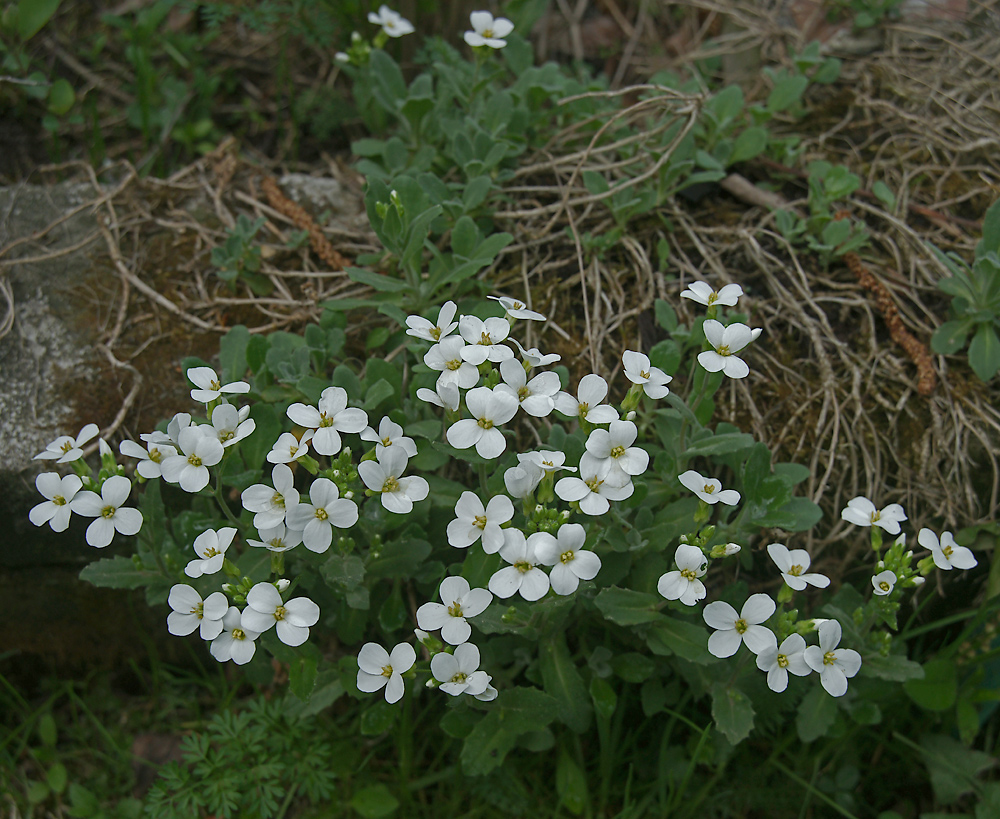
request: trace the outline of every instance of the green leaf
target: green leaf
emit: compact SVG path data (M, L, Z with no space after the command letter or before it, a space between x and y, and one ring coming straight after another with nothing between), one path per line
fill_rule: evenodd
M724 129L725 126L741 113L744 103L744 97L743 92L739 85L732 84L726 87L707 100L706 108L711 111L717 121L720 130Z
M716 727L727 739L732 745L736 745L748 736L753 727L754 717L755 712L749 698L738 689L734 687L718 684L712 687L712 714Z
M402 536L388 541L384 544L378 557L370 560L367 567L368 574L372 579L389 578L408 578L417 572L432 550L431 544L425 540L416 537Z
M137 568L130 558L123 556L116 556L111 558L103 558L84 567L81 571L79 577L95 586L107 588L133 589L142 587L163 579L158 572Z
M904 682L903 687L908 696L924 709L932 711L944 711L950 709L956 701L958 689L957 669L953 660L941 658L923 664L924 675L923 679L910 679Z
M401 292L411 289L406 281L375 273L371 271L359 268L347 268L345 271L351 280L363 284L370 286L381 292Z
M399 801L384 784L377 784L363 789L354 794L350 804L364 819L379 819L389 816L394 813L399 806Z
M483 203L493 188L493 179L488 175L480 175L469 181L462 193L462 204L466 213L473 211Z
M1000 200L997 200L987 211L983 219L983 227L982 240L977 245L975 252L976 258L981 257L992 251L1000 254Z
M293 661L289 662L289 688L294 696L303 701L308 701L315 687L318 671L318 657L298 653Z
M754 446L756 442L751 434L732 432L703 437L689 444L685 453L689 457L699 455L722 454L733 454Z
M589 688L591 698L596 712L598 716L604 719L610 719L613 715L616 709L617 703L617 696L612 686L605 680L599 677L593 676Z
M558 712L560 720L576 733L584 733L589 726L591 710L588 693L579 672L572 660L564 639L560 637L540 645L540 666L546 692L554 697L558 704Z
M864 657L862 668L862 673L882 679L897 682L904 682L908 680L917 680L924 678L924 671L920 664L910 660L902 655L896 655L882 656L877 654Z
M879 180L872 185L872 192L888 209L894 209L896 202L896 197L885 183Z
M458 739L465 739L482 717L479 713L467 708L452 708L447 711L438 724L442 731L448 736Z
M745 129L735 140L729 162L733 164L746 161L755 157L766 149L769 137L769 131L760 125Z
M956 740L946 735L924 734L920 740L920 749L929 773L933 790L938 802L945 805L954 803L965 793L975 790L978 786L976 776L995 764L994 758L987 754L966 748Z
M49 91L48 105L48 109L51 114L58 116L64 115L70 111L74 104L76 99L75 91L68 81L63 78L59 78L52 85Z
M59 7L62 0L19 0L17 11L17 29L21 40L26 41L30 39L47 24Z
M628 652L614 656L612 662L613 671L622 679L631 683L638 683L643 682L651 676L656 666L655 662L645 655L637 652Z
M766 105L768 111L772 113L778 113L790 107L800 99L809 82L807 77L800 75L794 76L783 76L777 79L775 86L769 95Z
M363 406L366 411L373 411L384 401L395 395L395 390L392 385L384 379L379 379L366 390Z
M836 719L837 707L834 698L828 695L824 689L817 685L805 696L799 706L796 722L796 726L799 737L802 742L808 743L825 735Z
M47 799L50 794L50 790L48 784L42 781L28 781L28 786L26 794L27 799L30 804L37 804Z
M391 729L395 721L399 709L381 699L372 703L362 714L360 722L360 730L363 736L377 736Z
M387 596L379 609L379 624L386 632L394 632L402 627L408 617L408 612L398 588L394 588L393 592Z
M708 634L703 627L680 619L671 617L654 624L647 633L647 644L653 653L662 656L674 654L687 660L703 665L713 663L716 659L707 651Z
M321 574L326 581L344 591L350 591L360 586L365 576L365 565L358 555L344 555L334 552L320 568Z
M970 364L973 370L982 381L986 382L993 378L1000 366L1000 339L992 326L987 323L980 323L969 347L968 355Z
M251 336L246 326L242 325L235 325L220 339L220 356L221 374L224 382L242 380L245 375L248 366L247 357L247 350Z
M456 223L452 230L451 241L451 246L454 253L467 259L471 259L474 255L480 238L480 233L474 221L468 216L462 216Z
M673 308L667 301L660 299L656 299L654 303L654 309L656 318L661 327L669 333L673 333L677 329L678 323L678 319L676 313Z
M583 812L589 800L586 775L563 748L558 758L556 770L556 789L562 805L574 815L578 815Z
M610 190L609 184L603 175L591 170L586 170L582 172L582 180L588 192L594 195L604 194Z
M51 748L55 746L57 741L57 728L56 723L51 713L45 712L39 719L37 728L40 740L47 747Z
M612 586L601 591L593 601L607 620L625 626L662 620L664 616L658 609L664 602L661 598L655 595Z
M482 776L502 764L507 754L515 745L520 735L540 730L552 722L558 712L558 705L553 698L539 689L523 687L516 687L502 692L485 718L478 723L465 740L460 757L463 771L466 776Z

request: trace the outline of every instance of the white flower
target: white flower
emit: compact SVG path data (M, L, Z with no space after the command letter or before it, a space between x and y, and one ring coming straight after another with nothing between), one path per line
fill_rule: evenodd
M954 568L965 570L970 569L978 565L977 561L971 550L957 544L951 532L943 532L939 541L937 535L931 530L923 527L918 534L918 543L931 551L935 565L940 569L947 570Z
M247 607L242 613L241 624L244 629L261 633L276 625L276 632L280 641L289 646L298 646L305 642L309 635L309 627L315 625L319 618L320 608L311 600L304 597L298 597L283 603L280 592L271 583L261 582L254 585L247 594Z
M467 344L461 336L449 336L429 349L422 359L429 368L442 373L438 378L436 388L440 396L445 398L442 388L446 385L453 385L463 389L470 389L479 382L479 373L476 365L465 360L462 353Z
M228 610L228 600L223 592L214 592L203 600L196 590L189 585L177 584L172 587L169 593L167 602L173 610L168 616L167 621L169 633L176 636L186 636L199 629L202 640L212 640L220 634L223 628L223 618Z
M300 403L294 403L287 408L286 413L291 420L302 427L315 430L311 443L316 452L326 455L335 455L340 452L341 444L340 433L359 433L368 426L367 414L361 409L347 407L348 398L346 390L341 387L328 387L323 391L317 408Z
M33 459L56 459L56 463L68 463L79 459L83 457L82 447L99 433L99 427L92 423L83 427L77 437L67 436L61 436L49 443L43 451L35 455Z
M581 580L591 580L596 577L602 565L599 556L591 551L583 549L587 533L581 524L565 524L559 527L556 536L546 532L536 532L528 539L537 538L534 551L541 564L554 566L548 577L553 591L560 595L569 595L576 591Z
M522 531L514 528L504 529L505 541L499 552L501 558L511 565L497 571L490 579L488 584L489 590L498 597L506 599L518 592L526 601L535 601L544 596L549 588L549 577L537 565L540 561L535 552L536 546L540 543L536 533L526 539Z
M465 618L483 613L492 600L492 594L485 589L479 588L471 589L469 582L460 576L446 577L441 584L439 593L442 603L427 602L417 609L416 616L420 628L430 630L441 630L441 638L449 644L458 645L466 642L471 635L471 627Z
M202 426L188 426L180 430L178 444L181 453L162 459L161 468L163 479L171 483L178 483L185 492L196 493L208 485L210 478L208 467L217 465L222 459L224 452L223 446L215 436L207 433Z
M273 552L283 552L293 548L303 541L303 531L289 528L283 522L271 527L257 529L261 540L247 539L247 544L252 547L263 548Z
M379 7L378 15L373 12L368 12L368 21L373 24L381 26L384 33L389 36L395 38L401 37L414 32L414 28L412 24L398 13L384 4Z
M900 522L908 519L899 503L890 504L881 510L877 510L873 503L865 497L859 496L849 501L847 507L842 510L841 518L856 525L865 527L878 526L890 534L897 535L901 532Z
M435 679L441 683L440 689L449 695L458 696L464 693L474 696L480 695L486 691L491 679L486 672L478 670L480 659L480 651L473 643L463 643L456 648L454 654L439 652L431 658L431 671Z
M723 371L726 376L733 378L745 378L749 373L749 366L735 354L741 350L756 337L755 332L742 323L735 323L724 327L720 322L711 319L704 322L704 333L713 350L701 352L698 356L699 363L709 372Z
M494 49L504 48L507 44L504 38L512 32L514 27L513 23L505 18L494 18L492 14L486 11L471 12L470 21L474 31L466 31L463 38L467 44L473 47L487 46Z
M381 419L377 433L371 425L367 427L359 434L362 440L376 442L375 452L377 457L384 448L394 445L400 446L409 458L417 455L417 448L413 439L403 435L403 428L386 416Z
M526 305L522 302L513 298L501 296L489 296L488 298L499 302L504 308L508 317L516 319L545 321L546 317L538 312L528 309Z
M724 490L720 481L715 478L708 478L693 470L689 470L679 475L679 481L687 488L696 494L700 500L713 505L719 502L728 505L736 505L741 497L739 491L728 489Z
M776 608L775 602L765 594L754 594L749 597L738 614L731 605L723 601L716 601L707 605L703 612L704 621L716 631L709 638L708 649L711 654L719 658L726 658L735 654L742 642L756 655L767 649L776 646L776 638L773 632L760 624L767 620L774 612Z
M641 385L645 393L649 398L656 399L663 398L669 393L669 389L666 385L672 380L672 376L668 375L658 368L652 366L649 358L644 354L633 351L624 351L622 358L626 378L634 384Z
M885 596L891 593L897 580L896 574L890 570L885 570L871 578L875 596Z
M339 489L333 481L325 478L317 478L310 486L309 495L311 503L300 502L287 511L286 518L288 527L303 531L302 540L306 548L317 553L326 552L332 542L332 533L333 527L345 529L355 525L359 516L358 507L353 501L339 497Z
M499 362L513 358L513 351L501 343L506 339L510 329L510 324L502 318L492 317L482 320L475 316L462 316L459 321L459 331L466 344L460 351L463 360L477 367L486 361Z
M428 319L415 315L408 316L405 321L408 328L405 334L421 339L436 343L451 333L458 327L458 323L453 321L457 308L456 304L452 301L448 301L440 309L436 324L432 324Z
M565 466L566 453L562 451L539 450L530 452L518 454L518 461L522 467L532 467L542 471L547 477L557 471L564 470L574 472L578 470L574 467Z
M292 462L308 454L309 449L308 445L314 434L314 430L306 429L300 438L296 438L294 434L290 432L282 433L266 456L267 461L274 464Z
M178 443L181 430L190 426L192 422L190 414L181 412L175 414L167 426L167 433L168 441L176 447Z
M224 448L234 445L252 433L255 428L255 421L247 417L242 417L242 411L230 404L219 404L213 410L211 416L211 422L214 433Z
M193 548L198 558L189 562L185 569L185 574L190 577L195 578L216 573L222 569L225 558L225 554L232 542L237 531L235 527L223 527L217 531L209 529L201 533L194 541Z
M294 487L292 470L284 463L274 464L271 477L275 488L262 484L256 484L249 487L241 493L242 506L248 511L255 513L253 524L258 530L272 528L284 522L287 511L295 506L299 501L299 493Z
M826 588L830 583L829 578L819 573L805 573L809 568L811 561L809 554L803 549L790 550L782 544L772 543L767 546L767 551L781 573L784 580L791 589L798 591L804 590L807 584L820 588Z
M713 290L706 282L696 281L691 284L679 295L683 298L687 298L706 306L720 305L727 306L735 306L739 297L743 295L743 291L740 285L732 283L725 285L718 291Z
M504 483L508 493L513 497L525 500L536 489L544 474L542 470L523 460L519 466L507 468L504 473Z
M405 688L401 675L412 667L416 659L416 652L409 643L401 643L395 646L391 654L378 644L369 641L362 648L358 657L359 670L356 683L361 692L372 693L385 687L385 700L391 704L398 701L403 695Z
M230 394L244 394L250 392L250 385L242 381L233 382L225 385L221 385L219 377L215 371L208 367L197 367L186 370L187 378L197 387L191 391L191 399L201 403L207 403L219 399L223 393Z
M581 513L592 515L602 515L608 512L611 500L618 501L627 499L634 493L634 486L625 474L626 483L617 482L605 472L588 470L585 464L581 462L580 477L563 477L554 485L555 494L561 499L568 502L578 501Z
M678 570L668 572L662 575L657 584L657 591L667 600L678 600L685 605L693 606L700 600L705 598L707 590L700 578L707 572L707 560L701 549L689 544L681 544L676 548L674 558Z
M453 412L457 411L460 401L460 396L457 383L441 382L442 375L438 380L435 390L420 387L416 392L417 398L423 401Z
M570 417L577 417L585 420L592 424L605 424L618 419L618 412L612 407L602 404L608 392L608 384L601 376L594 374L587 374L581 380L578 386L578 393L576 397L566 392L559 392L555 397L555 408L561 413Z
M510 359L500 363L500 372L504 383L497 386L498 390L505 391L515 397L523 410L534 417L544 417L550 414L554 406L554 396L560 391L560 379L556 373L549 371L540 373L529 381L524 368L520 362Z
M87 543L97 548L103 548L110 544L116 531L124 535L134 535L140 530L143 520L141 512L137 509L121 507L131 492L131 483L128 478L121 476L112 476L107 479L101 488L101 495L88 490L78 492L70 503L72 511L83 516L95 518L86 531Z
M818 626L819 646L811 646L805 649L804 658L809 667L821 675L821 683L830 696L839 697L846 693L848 686L847 679L856 675L862 663L862 659L859 653L851 649L837 649L842 635L842 627L837 620L827 620Z
M631 445L636 441L638 431L636 425L629 420L612 420L608 430L598 428L593 430L588 437L586 444L586 451L580 460L580 470L592 473L604 471L609 482L622 484L644 472L648 466L649 456L645 450Z
M561 361L561 355L557 354L542 354L538 348L525 349L516 339L510 337L509 340L516 346L520 353L523 361L531 367L544 366Z
M238 608L231 605L222 620L223 630L211 641L210 652L214 658L220 662L225 662L231 659L238 665L246 664L251 660L255 652L255 641L260 633L242 627L242 618Z
M473 418L459 420L449 427L446 434L447 441L458 449L465 449L474 446L481 457L489 459L495 458L502 454L506 447L506 440L498 427L512 418L518 407L517 397L498 388L478 387L469 391L465 397L466 405Z
M380 493L381 504L389 511L400 514L407 514L412 510L413 502L425 499L429 491L429 486L426 480L420 476L401 477L408 461L406 454L400 447L385 448L376 461L362 461L358 467L358 474L370 491Z
M120 453L125 456L138 458L139 462L136 466L136 471L139 475L148 480L162 477L162 463L165 458L177 455L175 447L164 441L148 441L145 448L136 442L129 440L123 440L120 445ZM169 441L165 434L157 433L162 436Z
M36 479L36 488L46 500L33 507L29 513L29 519L36 527L48 523L53 531L62 532L68 528L71 516L71 502L83 486L80 476L72 474L61 477L56 472L40 473Z
M455 508L456 518L448 524L447 533L449 544L457 548L466 548L481 538L484 552L491 554L497 553L505 541L501 525L510 521L514 514L514 508L510 499L502 495L493 496L485 507L477 495L470 491L464 491L457 502Z
M783 640L780 646L766 649L757 655L756 660L757 667L761 670L767 672L767 683L770 689L780 693L787 689L789 671L796 676L806 676L812 671L804 658L806 647L805 639L795 632Z

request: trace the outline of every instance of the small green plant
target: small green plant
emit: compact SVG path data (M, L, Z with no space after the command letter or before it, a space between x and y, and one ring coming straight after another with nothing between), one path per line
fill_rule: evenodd
M976 247L974 260L971 268L954 253L945 254L931 244L932 251L952 275L937 282L939 289L952 297L950 311L953 318L942 325L932 336L931 344L934 351L941 354L953 354L964 348L971 334L973 340L969 343L968 360L973 370L981 380L987 381L994 377L1000 367L1000 240L1000 200L986 212L983 223L983 237Z
M835 21L849 15L853 18L853 26L855 30L867 29L875 26L884 20L898 19L903 0L827 0L826 4L828 20Z
M257 295L268 295L272 289L271 281L265 276L259 274L261 263L261 248L253 242L266 221L263 217L253 220L249 219L246 215L240 214L235 225L230 231L224 244L212 250L211 262L217 269L217 276L235 289L236 281L242 279Z
M281 700L273 702L255 698L242 712L225 712L215 715L202 732L189 735L182 742L183 761L165 766L147 798L145 813L146 819L183 819L210 814L249 819L284 817L295 799L305 799L314 804L331 798L334 792L334 748L323 737L320 726L310 719L289 717Z

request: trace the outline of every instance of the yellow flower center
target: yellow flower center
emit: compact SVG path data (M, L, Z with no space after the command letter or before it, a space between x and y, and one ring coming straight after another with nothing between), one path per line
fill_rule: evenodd
M525 305L515 300L512 304L513 309L519 310L524 309Z
M242 640L246 639L246 635L244 631L240 628L234 628L231 632L233 639L242 641Z
M282 494L276 491L272 498L271 502L272 504L281 508L285 508L285 500Z
M235 435L235 430L226 430L220 434L219 438L220 442L225 442L231 440Z
M494 424L492 420L485 418L480 418L477 423L482 428L488 430L493 428Z
M716 351L719 356L727 357L731 355L728 345L720 345Z
M584 482L592 492L597 493L599 488L603 483L603 479L599 479L595 476Z
M572 561L575 557L575 552L572 550L568 550L563 552L560 556L560 562L563 564L567 564Z
M639 375L641 378L648 379L651 377L649 371L641 370L640 369Z
M387 665L382 667L381 675L388 678L392 676L393 670L392 666L387 664Z
M522 386L518 391L518 399L522 402L532 395L531 391L526 386Z
M329 518L327 511L323 507L315 509L315 518L321 521L325 521Z
M208 547L203 553L203 558L206 559L222 554L222 552L218 550L214 547Z
M746 623L745 619L740 618L735 621L734 629L741 635L745 633L748 628L748 624Z
M480 345L488 346L493 344L491 338L490 333L484 331L481 334Z
M790 567L787 573L793 576L798 576L803 572L803 568L800 564L795 564Z
M824 652L823 661L825 665L834 665L836 661L836 657L833 651Z
M953 553L953 548L949 545L945 545L942 549L943 553L946 557L950 558Z
M447 607L448 614L453 617L462 617L463 613L461 604L457 600Z
M880 581L879 586L880 590L886 593L890 592L891 586L887 581Z
M717 301L719 297L717 292L713 291L709 296L707 302L707 306L711 306Z
M191 454L187 459L189 464L197 468L202 466L202 459L195 454Z
M388 447L392 445L392 440L388 436L381 439L381 443L384 447Z
M706 484L703 487L703 492L706 494L712 494L716 491L716 487L714 485Z
M210 382L210 390L217 391L221 389L221 383L215 379Z
M57 495L52 498L52 502L58 506L66 505L66 501L64 497L59 495Z
M494 37L494 33L492 29L488 28L483 30L482 35L485 39L491 39Z
M429 331L431 336L435 341L439 341L441 336L442 331L440 327L436 326Z
M697 577L696 571L690 568L687 568L680 571L681 576L689 581L694 581Z
M274 617L276 621L280 621L284 619L287 613L287 611L284 606L280 605L276 607L274 613Z
M195 615L199 620L203 619L203 603L199 602L192 608L190 613Z
M485 515L479 515L475 517L473 522L475 526L483 530L487 524L487 519Z
M67 453L74 448L74 441L65 441L61 446L61 450L63 453Z
M625 452L625 447L620 445L611 449L610 453L610 457L615 458L620 458Z
M398 481L394 477L390 476L385 481L382 488L381 492L394 492L398 491L399 487Z
M446 362L446 368L452 371L458 370L461 367L463 363L461 359L454 359Z
M463 672L459 671L451 678L450 682L457 683L463 683L467 680L467 675Z
M277 550L282 550L285 545L282 538L276 537L267 542L272 549Z
M786 655L778 654L776 660L778 666L783 669L789 667L789 661Z
M163 454L155 447L149 451L149 459L158 464L162 461Z
M328 416L324 411L321 415L321 419L319 425L320 428L327 428L333 425L334 421L332 417Z
M117 508L109 505L104 507L101 512L101 517L108 519L114 518Z
M514 563L514 567L521 573L525 573L529 571L533 568L533 565L524 560Z

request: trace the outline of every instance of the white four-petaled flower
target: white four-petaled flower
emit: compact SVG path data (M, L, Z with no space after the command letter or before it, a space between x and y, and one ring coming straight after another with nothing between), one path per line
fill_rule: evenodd
M872 582L874 594L878 596L886 596L891 593L898 578L895 573L890 570L885 570L872 577Z
M303 531L302 542L306 548L317 553L326 552L332 542L333 527L342 528L349 528L357 522L359 515L358 507L353 501L339 496L339 489L333 481L325 478L318 478L311 484L309 492L310 503L300 502L288 510L286 517L288 527Z
M380 420L378 431L370 426L361 431L360 436L362 440L376 443L375 451L377 457L384 448L396 445L401 447L408 457L414 457L417 453L417 448L414 440L404 435L402 426L393 422L387 415Z
M918 534L918 543L931 551L934 563L939 569L948 570L955 568L966 570L978 565L975 557L971 550L957 544L951 532L947 531L943 532L939 541L937 535L931 530L923 527Z
M416 659L416 652L409 643L397 644L390 653L377 643L369 642L363 646L358 656L358 667L357 685L360 691L367 693L373 693L385 687L385 700L391 704L397 702L404 694L405 686L401 675L412 667Z
M679 475L679 480L684 486L697 495L700 500L713 505L720 502L727 505L734 505L738 503L741 497L738 491L730 489L722 489L722 484L718 479L706 477L693 470L689 470Z
M708 648L710 653L719 658L727 658L736 653L742 643L756 655L776 645L776 638L773 632L761 624L771 617L776 608L775 602L765 594L758 593L750 596L744 604L739 614L730 604L723 601L716 601L707 605L703 612L704 621L716 631L709 637Z
M86 490L78 492L70 503L72 511L83 516L95 518L86 531L87 543L97 548L103 548L110 544L116 531L124 535L134 535L140 530L143 520L141 512L137 509L121 507L131 492L131 481L123 476L111 476L102 485L100 495L92 491Z
M209 484L210 476L208 467L217 465L222 459L224 452L223 446L214 434L207 433L203 426L186 426L180 430L178 437L178 446L180 453L164 458L161 465L163 479L171 483L178 483L184 491L192 493L198 492Z
M398 13L384 4L381 5L377 14L373 12L368 12L368 21L375 25L381 26L384 33L390 37L397 38L411 33L415 30L412 24Z
M259 632L243 628L241 614L238 608L231 606L222 618L223 629L212 641L210 645L210 652L214 658L220 662L225 662L231 659L238 665L246 664L252 659L256 648L255 640L259 636Z
M479 588L472 589L467 580L458 576L450 576L442 581L439 592L442 603L429 602L422 605L417 609L416 616L420 628L432 631L440 629L442 639L449 644L458 645L466 642L471 635L471 627L465 619L483 613L492 600L492 594L485 589Z
M309 637L309 627L315 625L319 618L320 611L318 606L310 599L302 597L283 602L280 594L273 584L262 582L254 585L247 594L247 606L241 615L241 624L244 629L262 634L274 625L279 640L289 646L300 646Z
M647 452L639 447L633 446L638 434L637 426L629 420L612 420L607 430L600 428L592 430L586 442L586 451L580 461L581 472L596 473L603 473L612 484L623 484L644 472L648 466L649 456Z
M519 529L509 528L504 530L505 541L499 552L501 558L511 565L501 569L492 575L488 584L489 590L498 597L505 599L519 593L524 600L531 601L537 600L546 595L549 588L549 577L536 565L541 562L536 553L536 548L540 542L539 533L534 533L527 539Z
M693 606L700 600L705 598L707 591L705 585L699 578L703 577L707 571L707 560L701 549L691 544L680 544L675 551L674 561L679 569L662 574L657 584L657 591L667 600L678 600L684 605Z
M536 538L535 551L537 558L542 564L553 566L549 576L549 581L554 592L560 595L569 595L576 591L581 580L589 581L596 577L601 568L601 560L596 553L583 549L587 533L581 524L565 524L560 526L555 536L546 532L534 533L530 538Z
M485 506L477 495L470 491L464 491L457 502L455 508L456 518L448 524L447 533L449 544L457 548L466 548L481 538L483 549L487 554L493 554L499 551L504 541L501 525L510 521L514 514L514 507L509 498L503 495L493 496Z
M288 511L299 502L299 493L294 487L294 480L292 470L284 463L277 463L272 470L272 478L273 488L264 484L256 484L249 487L241 493L242 506L248 511L255 513L253 521L254 527L260 530L272 528L284 522Z
M604 378L596 374L591 373L586 375L579 381L577 397L562 391L555 396L555 409L561 413L570 417L577 417L593 424L606 424L618 419L618 413L613 407L602 404L608 393L608 385Z
M694 281L679 296L689 299L706 306L720 305L725 306L735 306L739 297L743 295L743 291L740 285L733 283L724 285L719 291L715 291L708 283L701 281Z
M864 527L878 526L890 534L897 535L901 532L900 522L908 519L901 505L896 503L889 504L881 510L877 510L873 503L865 497L859 496L848 501L848 506L842 510L841 518L846 521Z
M522 364L513 359L509 359L500 363L500 372L504 383L497 385L498 390L508 392L515 397L523 410L534 417L544 417L550 414L554 406L554 396L560 391L560 381L557 373L549 371L543 372L528 380L526 372Z
M590 463L590 469L581 460L580 477L563 477L555 484L554 491L559 498L568 502L578 502L580 511L589 515L604 515L610 508L610 501L620 501L628 498L634 493L634 486L624 473L609 478L608 470Z
M713 349L699 353L698 361L705 370L715 373L721 370L727 376L733 378L745 378L749 373L749 366L735 354L756 338L756 333L743 323L734 323L724 327L719 321L710 319L705 321L703 327L706 338Z
M672 376L668 375L658 368L652 366L649 358L644 354L634 351L627 350L623 354L622 358L625 376L632 384L641 385L645 394L650 398L655 399L663 398L669 393L669 389L666 385L672 380Z
M859 653L851 649L837 649L842 635L842 627L837 620L826 620L818 626L819 645L806 648L804 652L804 660L812 670L820 674L822 687L832 696L837 697L843 696L848 688L848 679L856 675L862 664L862 659Z
M33 459L56 459L56 463L68 463L79 459L83 457L82 447L99 433L99 428L96 424L91 423L84 426L76 437L68 436L61 436L49 443L43 451L35 455Z
M196 387L190 391L193 400L206 404L218 399L224 394L247 394L250 390L250 385L242 381L233 382L223 385L217 373L209 367L189 368L186 372L187 377Z
M785 691L787 687L789 673L799 676L807 676L811 670L804 657L806 646L804 638L796 632L786 637L779 646L768 648L757 655L756 662L759 669L767 672L767 684L770 689L779 693Z
M452 385L462 389L469 389L475 386L479 380L478 366L466 360L462 353L467 345L462 336L448 336L430 348L422 359L429 368L441 373L437 380L436 389L442 399L445 398L442 387ZM434 403L433 399L423 398Z
M169 443L169 439L164 433L156 433L166 440L147 440L146 448L131 440L122 440L119 449L121 454L139 459L136 470L139 475L148 480L162 477L162 463L165 458L177 455L176 448Z
M470 13L470 21L474 31L466 31L463 38L467 44L473 47L487 46L494 49L504 48L507 44L505 39L514 29L513 23L507 18L494 18L489 11L478 11Z
M457 310L456 304L452 301L448 301L440 309L436 324L421 316L415 315L408 316L405 321L407 326L406 334L421 339L436 343L446 337L458 327L458 323L453 320Z
M176 584L170 590L167 602L173 611L167 616L168 633L177 636L186 636L198 629L202 640L214 640L223 630L223 618L227 612L229 605L226 596L221 592L214 592L203 600L193 587L183 584Z
M318 403L318 408L300 403L294 403L287 408L286 413L291 420L304 428L314 430L311 443L316 452L326 455L337 455L341 448L340 433L359 433L369 425L367 415L363 409L347 407L348 398L346 390L341 387L328 387L323 392Z
M462 316L459 321L459 332L466 344L460 351L463 360L477 366L488 360L492 362L499 362L513 358L513 351L501 343L506 339L510 329L510 324L502 318L492 317L482 320L475 316Z
M70 504L82 487L82 481L79 476L72 474L61 477L56 472L40 473L36 479L36 488L46 500L33 507L29 513L29 519L35 526L43 526L47 521L54 532L62 532L68 528L72 510Z
M306 429L300 439L290 432L283 432L276 441L266 457L267 461L274 464L283 463L287 464L297 460L308 454L309 449L308 445L314 434L313 429Z
M516 319L545 321L546 317L542 314L527 308L526 304L516 299L502 296L489 296L488 298L499 302L504 308L508 317Z
M362 461L358 466L358 474L370 491L379 493L381 503L388 511L400 514L408 514L412 509L413 503L427 498L429 486L426 480L420 476L401 477L408 461L406 453L399 447L387 447L375 461Z
M235 527L223 527L217 531L209 528L194 539L193 548L198 557L188 563L185 569L185 574L190 577L195 578L216 573L222 569L225 558L225 554L232 542L237 532Z
M473 418L461 419L448 428L446 435L448 442L458 449L465 449L474 446L481 457L489 459L495 458L502 454L506 447L506 441L499 426L512 419L518 408L518 400L514 395L499 388L477 387L469 391L465 397L466 405Z
M830 579L821 573L808 573L811 559L808 553L803 549L790 550L782 544L772 543L767 546L767 552L779 569L786 584L792 589L798 591L804 590L807 584L820 588L826 588L830 583Z
M480 698L490 685L491 677L484 671L478 670L480 659L479 648L470 643L463 643L456 648L453 654L438 652L431 660L431 670L433 677L441 683L440 689L451 696L458 696L464 693Z

